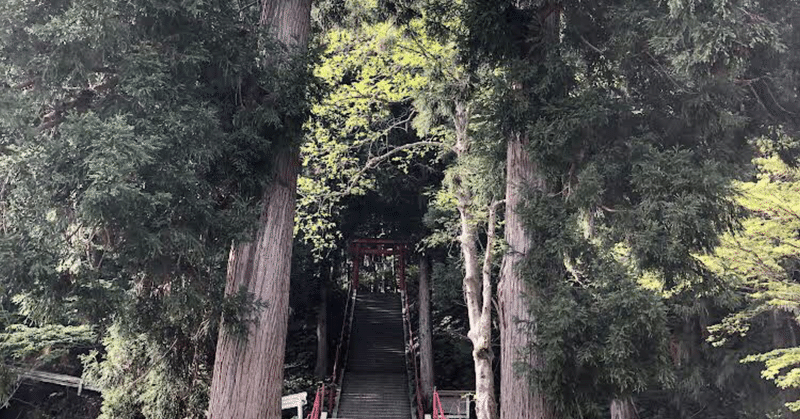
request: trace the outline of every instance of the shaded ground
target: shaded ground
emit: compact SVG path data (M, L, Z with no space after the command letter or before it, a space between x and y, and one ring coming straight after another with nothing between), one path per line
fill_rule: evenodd
M76 389L44 383L32 382L25 380L20 386L9 403L9 407L0 410L0 419L95 419L99 414L102 399L99 394L87 391L78 396Z

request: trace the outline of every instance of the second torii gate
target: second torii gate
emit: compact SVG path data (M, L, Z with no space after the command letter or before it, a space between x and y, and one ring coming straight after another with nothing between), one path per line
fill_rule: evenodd
M355 239L350 242L349 249L353 259L353 271L352 275L353 287L357 288L359 284L359 274L361 261L364 255L398 256L398 268L397 275L398 285L400 289L405 291L406 287L405 280L405 260L408 250L408 245L405 241L386 239L364 239Z

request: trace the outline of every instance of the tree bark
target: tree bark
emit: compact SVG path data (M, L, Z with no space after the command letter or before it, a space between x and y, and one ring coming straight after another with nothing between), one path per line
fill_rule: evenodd
M514 367L518 364L539 371L544 365L544 361L535 347L535 338L532 327L535 321L530 312L530 301L538 297L535 290L526 283L520 272L521 263L533 246L534 240L531 233L526 229L519 213L525 188L544 191L546 186L538 167L531 161L524 147L524 138L517 133L508 141L507 152L505 237L508 248L503 260L500 282L498 286L501 347L500 369L501 373L501 419L547 419L554 418L555 414L539 385L533 380L529 380L529 375Z
M491 345L491 310L492 294L491 271L494 236L496 203L491 204L487 226L487 239L485 255L482 268L479 261L478 238L478 230L474 212L475 203L473 193L462 177L461 173L457 171L453 177L452 187L457 200L457 207L459 212L461 233L459 238L464 264L463 288L470 326L468 336L473 346L473 359L476 379L475 398L476 414L478 419L497 419L497 405L494 390L494 376L492 365L494 355ZM460 160L465 158L470 151L470 141L468 133L468 126L470 117L468 108L463 102L456 102L455 110L456 154Z
M640 419L634 403L632 397L628 396L625 397L613 399L610 407L611 419Z
M540 298L535 288L527 284L521 273L522 263L534 245L538 245L534 232L527 229L520 213L523 195L528 191L548 192L544 175L538 166L531 160L525 147L528 139L525 133L515 129L509 134L507 150L505 238L508 248L503 260L498 292L501 344L501 419L551 419L556 417L555 409L545 395L541 385L537 380L530 380L530 368L534 372L543 370L545 360L535 345L535 320L530 313L531 303ZM539 31L531 36L540 36L542 44L559 43L561 3L548 1L531 3L517 2L520 7L535 7L541 24L539 28L528 27L524 29ZM519 57L532 63L545 59L542 50L527 50ZM538 272L545 277L554 276L552 272ZM518 83L517 89L527 89L522 83Z
M434 384L433 358L432 337L430 303L431 294L430 285L430 263L427 257L423 256L420 258L418 299L419 305L419 331L420 353L420 385L426 410L430 408Z
M260 21L260 25L268 29L273 38L293 53L304 53L307 47L310 34L311 21L310 17L311 5L311 0L262 0L262 9Z
M289 279L293 234L293 224L298 163L296 150L280 152L276 157L276 178L265 192L261 225L253 242L234 245L229 256L225 295L236 294L242 288L253 294L257 300L265 303L265 307L255 310L252 314L246 337L237 336L227 331L223 317L217 346L209 409L210 419L240 419L281 418L280 404L283 382L283 367L288 317Z
M257 301L264 303L264 307L252 313L246 338L230 334L222 318L216 353L212 385L210 390L209 417L213 419L277 419L281 417L281 399L283 384L285 345L287 331L291 260L297 177L299 166L299 146L290 144L276 153L274 160L274 177L263 193L260 225L253 241L233 245L229 256L225 295L237 294L242 288L251 293ZM279 59L290 60L306 49L310 30L310 16L311 0L263 0L260 24L268 29L274 40L285 46L287 54ZM299 144L299 137L294 143Z

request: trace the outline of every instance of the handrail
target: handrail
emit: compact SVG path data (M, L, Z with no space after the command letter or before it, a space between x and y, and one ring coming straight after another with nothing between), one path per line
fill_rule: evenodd
M417 363L417 355L415 349L413 333L410 315L410 307L408 302L408 298L406 290L401 290L401 297L404 303L403 312L404 326L406 326L408 333L408 350L405 352L411 356L413 366L417 407L417 419L424 419L424 412L420 382L419 369Z
M319 386L315 395L315 398L311 413L307 417L307 419L319 419L321 414L321 406L324 399L325 385L323 384ZM300 419L301 417L297 418Z
M345 308L343 322L334 362L334 365L331 377L330 384L331 390L328 396L328 410L335 418L338 410L340 395L340 390L344 375L344 370L346 367L349 350L349 344L354 314L355 305L357 297L357 289L351 284L348 289L348 297ZM347 345L344 349L344 355L342 353L345 340ZM341 367L339 366L341 360Z
M444 413L438 391L434 388L433 397L433 410L432 419L447 419Z
M332 382L336 383L335 382L337 377L338 367L342 345L345 333L348 314L349 307L351 302L350 297L352 290L350 286L348 286L348 291L346 303L344 311L344 317L342 321L342 329L340 333L340 337L337 346L331 378L332 376Z

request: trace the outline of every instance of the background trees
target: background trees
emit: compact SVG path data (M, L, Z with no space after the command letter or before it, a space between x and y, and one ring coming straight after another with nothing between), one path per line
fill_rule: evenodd
M767 149L761 157L755 160L757 171L752 181L739 183L740 195L739 201L749 213L749 217L743 220L741 233L725 236L713 255L702 260L713 271L722 277L741 300L736 309L719 323L709 328L714 334L709 338L717 346L731 346L750 334L756 334L767 352L746 356L742 362L763 362L766 367L762 373L763 377L774 381L784 391L782 397L791 410L797 411L796 393L791 390L799 386L792 373L796 368L797 335L796 304L796 285L798 245L797 208L798 203L796 170L781 162L773 149Z
M511 257L526 261L523 267L505 271L501 285L510 287L505 300L501 289L500 310L512 310L503 327L512 344L504 344L501 392L501 417L546 417L565 415L577 399L547 388L564 381L549 375L576 361L563 356L576 346L559 340L579 326L567 321L554 336L542 331L559 324L545 324L586 307L576 295L597 286L616 271L622 275L612 281L617 287L647 272L655 273L669 290L683 279L706 275L692 253L712 250L718 234L735 226L736 207L730 198L730 180L741 174L750 157L748 140L762 134L766 128L752 119L762 107L743 82L766 71L757 57L782 55L786 34L775 20L749 19L774 5L727 3L723 4L615 2L577 5L559 2L493 2L469 1L465 22L470 31L465 44L475 51L471 58L496 63L506 70L494 118L508 139L507 203L505 231ZM616 348L616 359L629 357L624 364L631 365L640 352L632 347L655 345L652 354L666 353L664 331L643 340L630 334L604 338L637 343L626 349ZM503 388L524 388L508 382L515 373L513 357L532 370L533 395L506 393ZM664 307L652 296L638 300L647 307L645 324L664 324ZM630 381L604 384L616 398L645 388ZM662 371L666 360L662 354L646 362ZM614 369L612 358L594 366ZM520 298L534 308L529 316ZM547 316L552 309L562 316Z
M204 417L215 359L236 371L243 345L270 339L278 348L286 338L256 325L287 317L292 184L301 135L304 164L298 188L296 269L316 278L295 277L292 291L300 302L344 271L337 248L352 234L407 234L424 242L433 257L435 342L469 333L481 389L481 415L491 417L497 367L491 353L500 353L501 417L531 417L758 417L798 398L790 391L778 392L757 377L757 369L787 388L795 386L796 332L794 169L798 120L798 9L791 1L608 1L320 2L314 11L316 60L296 60L283 46L304 43L309 30L308 1L297 4L128 0L19 1L0 4L0 67L4 83L0 89L0 269L4 333L0 344L8 362L40 365L78 345L94 345L84 358L86 377L104 386L104 417ZM275 415L282 358L274 355L269 379L273 389L253 411ZM241 288L256 259L282 271ZM283 191L281 238L264 231L280 212L269 209L277 190ZM447 360L441 371L469 360L468 352ZM463 384L473 377L439 377L439 381ZM492 295L499 290L499 316L492 313ZM461 306L462 286L473 305ZM710 329L719 349L705 342ZM283 45L266 40L269 30ZM275 283L275 293L257 287ZM19 342L38 341L22 351ZM225 294L225 266L231 279ZM504 335L500 348L491 336Z

